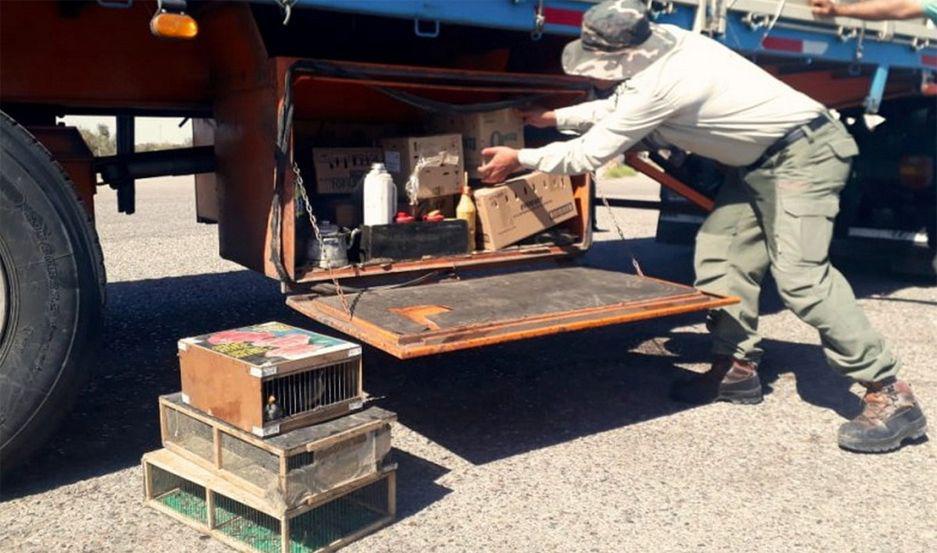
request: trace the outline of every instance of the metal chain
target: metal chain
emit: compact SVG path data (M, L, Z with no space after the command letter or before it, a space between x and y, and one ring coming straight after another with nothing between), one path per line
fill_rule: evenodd
M319 245L320 257L325 251L325 247L314 211L304 186L304 182L299 169L298 164L294 161L291 166L295 177L295 185L297 189L312 227L315 237ZM353 317L344 291L334 274L331 263L327 263L327 268L330 278L344 310L349 319Z
M283 26L287 26L291 18L293 5L299 1L297 0L275 0L280 7L284 16L282 23Z
M645 275L637 258L631 249L627 246L627 242L623 231L605 195L602 195L601 199L606 209L614 227L621 241L623 247L629 256L633 267L639 276L644 277ZM651 338L651 341L657 349L659 354L666 357L671 355L659 338L655 336ZM593 182L597 182L596 174L592 172Z
M645 275L637 258L636 257L627 245L626 239L622 229L619 224L615 215L606 197L603 195L601 199L615 228L624 248L630 257L632 265L638 275L644 277Z
M544 12L544 0L538 0L534 18L534 27L531 33L532 40L539 41L542 37L546 20Z

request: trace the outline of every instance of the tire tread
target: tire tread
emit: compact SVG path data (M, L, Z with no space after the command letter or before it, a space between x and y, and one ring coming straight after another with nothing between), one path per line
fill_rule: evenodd
M80 314L78 320L85 328L75 328L75 335L82 343L74 343L46 394L31 415L6 443L0 442L0 464L5 472L21 463L47 440L55 430L89 380L90 361L97 349L106 301L106 276L103 254L92 216L77 193L73 182L62 166L39 140L7 114L0 110L0 123L4 134L9 134L12 141L17 142L39 158L39 163L46 163L49 170L57 172L65 184L57 201L50 195L49 199L60 211L70 237L76 252L76 264L85 257L89 260L97 295L96 308ZM57 192L46 188L42 189L47 195ZM84 304L80 301L77 309L82 310ZM79 253L79 247L86 256Z

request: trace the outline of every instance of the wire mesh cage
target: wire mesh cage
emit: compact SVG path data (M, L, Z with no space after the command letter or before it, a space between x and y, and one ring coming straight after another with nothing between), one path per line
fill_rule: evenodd
M262 381L262 397L269 407L265 413L268 417L267 422L274 422L275 419L291 417L331 406L357 397L360 384L359 361L354 360L313 370L304 371Z
M279 519L236 501L222 494L214 493L214 516L215 528L219 531L232 538L247 545L252 550L267 553L278 553L282 550L281 523Z
M213 460L213 435L212 426L176 410L168 409L162 411L163 436L164 442L169 442L201 458L209 461Z
M160 450L144 455L143 462L146 476L147 504L242 551L270 553L312 553L343 546L391 522L396 512L396 472L391 466L361 482L336 488L316 501L296 508L283 509L269 502L246 493L226 480L213 477L212 473L166 450ZM182 506L180 496L189 502Z
M313 552L340 541L361 530L380 524L390 516L390 486L386 480L380 480L361 487L345 495L324 503L290 520L289 527L289 536L292 552Z
M313 494L324 492L339 485L365 476L380 469L390 450L391 434L390 425L385 425L364 433L358 434L340 442L309 452L301 452L287 458L287 467L286 484L288 493L293 497L296 493Z
M397 419L393 413L374 407L337 419L263 439L207 415L182 402L179 393L160 397L160 407L165 447L202 467L225 474L251 493L291 507L303 504L316 496L339 486L365 478L379 471L387 461L391 446L391 423ZM199 444L196 452L191 444Z
M148 488L148 497L160 503L178 514L198 522L206 523L208 514L206 488L154 465L145 465Z
M263 489L267 493L274 493L278 484L279 470L279 456L263 448L255 446L233 435L226 433L220 433L220 468L230 472L239 477Z

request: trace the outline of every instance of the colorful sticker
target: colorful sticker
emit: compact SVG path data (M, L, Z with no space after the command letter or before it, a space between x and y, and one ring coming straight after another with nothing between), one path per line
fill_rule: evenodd
M221 354L229 356L253 365L269 365L288 360L294 360L307 358L357 346L349 342L275 322L271 322L235 329L227 330L205 335L196 338L200 346Z

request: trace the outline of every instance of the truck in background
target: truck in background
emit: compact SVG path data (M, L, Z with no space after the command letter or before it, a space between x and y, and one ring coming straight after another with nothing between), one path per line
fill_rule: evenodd
M2 135L0 222L0 461L6 468L26 458L54 428L87 377L104 312L105 265L94 227L93 195L99 180L117 190L119 210L130 215L135 210L134 179L169 174L196 174L199 221L218 223L220 255L281 282L288 304L302 313L404 359L537 336L701 310L733 301L700 293L688 287L556 261L576 258L591 245L594 190L587 176L573 179L576 216L562 224L563 239L470 254L323 269L310 265L302 254L309 231L301 177L310 171L306 156L313 145L355 146L362 129L402 132L427 110L480 109L532 101L556 107L582 101L594 93L584 81L561 75L558 56L592 2L573 0L385 0L295 0L232 2L100 0L96 1L0 2L0 99ZM855 175L863 196L843 212L915 228L909 209L932 230L935 209L933 128L937 30L921 21L868 23L843 18L816 20L803 1L649 1L656 19L708 34L750 57L780 78L857 121L880 110L896 139L869 136L863 157L875 147L886 162L859 159ZM133 152L133 117L139 115L191 117L195 120L193 148L145 153ZM117 115L117 155L94 159L75 128L55 126L56 117L65 114ZM680 190L707 191L699 159L678 165L672 155L655 154L666 173L650 172ZM533 282L540 283L535 295L551 301L521 301ZM161 31L156 16L175 16L175 26ZM542 143L556 136L529 133L528 144ZM355 312L346 311L346 295L355 295ZM363 296L377 282L395 284ZM478 270L496 266L503 272L494 276ZM668 216L675 203L662 203Z

